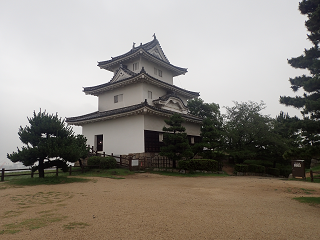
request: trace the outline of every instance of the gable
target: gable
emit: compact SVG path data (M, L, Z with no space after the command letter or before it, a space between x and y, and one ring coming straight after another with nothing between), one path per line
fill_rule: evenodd
M180 113L187 114L188 113L188 109L184 104L182 100L178 97L174 96L170 96L168 97L164 97L154 100L153 103L158 107L162 109Z
M159 44L158 44L149 50L147 52L160 59L163 61L168 62L169 64L169 60L166 57L161 48Z
M133 76L129 74L129 73L125 71L121 68L116 72L116 73L112 79L111 78L110 83L116 82L130 77Z

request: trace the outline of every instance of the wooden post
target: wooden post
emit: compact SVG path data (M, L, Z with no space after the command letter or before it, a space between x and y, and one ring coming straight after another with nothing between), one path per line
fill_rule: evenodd
M4 178L5 168L2 168L1 173L1 181L4 181Z
M71 176L72 172L72 166L70 164L69 169L69 176Z
M122 155L120 155L120 166L122 166Z
M113 157L113 153L111 153L112 158Z
M56 176L58 176L58 166L56 166Z
M33 178L34 173L31 167L31 178Z
M313 172L314 171L310 170L310 174L311 182L314 182L313 176Z
M103 157L106 157L106 155L104 151L103 153Z
M129 160L129 170L132 171L132 157L130 155Z

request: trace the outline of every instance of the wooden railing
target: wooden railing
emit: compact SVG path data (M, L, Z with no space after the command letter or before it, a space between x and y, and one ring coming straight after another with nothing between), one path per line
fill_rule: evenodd
M34 175L38 175L40 173L36 172L33 172L31 168L19 169L8 169L2 168L1 171L1 175L0 180L3 181L4 181L5 177L18 177L16 176L30 175L32 179ZM79 166L69 166L69 175L72 175L72 172L84 172L84 168ZM57 177L59 173L59 169L57 166L54 171L45 171L45 174L50 174L54 173ZM5 172L16 172L18 171L22 173L14 174L5 174ZM75 168L78 168L78 170L75 170Z

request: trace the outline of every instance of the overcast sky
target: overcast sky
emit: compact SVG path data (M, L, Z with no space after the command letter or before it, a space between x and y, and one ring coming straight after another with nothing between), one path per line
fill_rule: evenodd
M288 81L289 77L301 75L303 71L291 68L287 63L287 59L301 55L304 49L311 46L306 37L307 32L304 25L306 17L301 15L298 9L299 0L270 0L266 1L248 0L232 0L228 1L208 0L187 1L183 0L163 0L159 1L141 0L132 1L122 0L57 0L53 1L35 0L0 0L0 79L1 83L0 94L1 121L0 167L7 161L6 154L15 151L17 146L22 146L17 134L20 125L24 126L28 124L27 117L32 116L34 109L37 113L40 108L50 113L57 113L62 118L76 116L92 112L97 110L97 97L86 95L82 92L83 87L92 86L108 82L113 74L97 67L97 61L103 61L124 53L130 50L133 42L137 44L150 42L154 32L171 64L188 69L188 74L176 77L173 84L191 91L200 92L200 97L206 102L218 103L224 113L223 106L234 106L232 101L245 102L250 100L257 102L264 101L267 106L263 113L275 117L281 111L300 116L299 111L279 104L279 96L284 95L294 96ZM74 131L81 134L81 127L75 127Z

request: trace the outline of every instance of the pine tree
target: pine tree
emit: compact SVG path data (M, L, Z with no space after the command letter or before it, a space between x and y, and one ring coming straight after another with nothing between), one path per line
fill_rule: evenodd
M303 116L303 120L301 120L298 126L304 139L304 149L308 149L310 156L319 155L320 149L319 147L320 143L320 68L320 51L319 47L320 37L320 0L304 0L298 4L301 14L306 15L309 19L304 23L309 32L308 39L312 42L313 46L309 49L305 49L304 54L298 57L292 58L287 62L294 68L305 69L309 70L310 74L306 75L298 76L294 78L290 78L291 88L295 92L302 88L304 92L303 96L297 96L293 97L283 96L280 97L280 103L300 109Z
M18 134L21 141L26 145L11 154L7 154L7 157L13 162L21 162L26 166L31 166L38 162L38 166L34 166L33 170L39 170L39 177L44 177L44 169L54 166L65 168L67 166L66 162L74 162L82 158L86 157L87 152L86 145L86 140L84 136L80 135L75 136L70 126L65 126L64 121L56 115L49 115L48 113L40 111L37 115L34 111L33 117L28 119L30 126L20 127Z
M163 139L164 146L160 150L160 155L167 157L173 161L173 168L176 168L176 162L184 158L189 158L193 156L190 146L188 142L187 134L185 132L185 127L181 125L184 121L180 114L174 114L167 120L164 122L170 127L163 127L164 134Z

